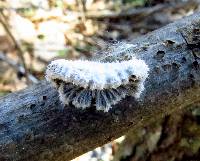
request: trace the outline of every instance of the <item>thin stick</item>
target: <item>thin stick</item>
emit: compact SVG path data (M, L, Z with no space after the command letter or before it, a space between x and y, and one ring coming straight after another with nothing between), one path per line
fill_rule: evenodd
M85 1L83 0L78 0L77 3L78 1L78 6L81 13L82 14L81 17L83 24L86 20L86 13L87 9L86 11Z
M15 45L15 46L18 51L18 53L17 51L18 55L20 58L25 71L25 74L24 72L27 82L27 84L30 84L30 79L29 81L28 73L29 73L26 65L25 60L23 56L23 51L20 45L15 38L11 32L9 28L7 23L6 22L6 17L3 12L4 11L0 10L0 22L3 26L8 35L11 39Z
M18 64L18 63L13 60L9 58L4 54L0 52L0 60L4 61L5 62L10 66L16 71L23 74L24 76L25 74L25 70L23 66L19 65ZM34 76L33 75L28 73L28 77L31 82L34 83L38 83L38 79Z

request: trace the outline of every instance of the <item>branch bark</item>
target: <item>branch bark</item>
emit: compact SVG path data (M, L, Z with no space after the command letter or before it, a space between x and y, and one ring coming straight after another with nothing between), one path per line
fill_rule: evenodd
M148 123L149 122L181 108L200 102L200 45L200 12L178 21L144 36L132 41L133 44L138 44L138 48L134 48L133 54L142 59L149 65L150 71L149 76L145 83L145 89L139 101L131 97L127 97L118 104L108 113L94 110L94 107L84 110L76 109L71 105L67 107L63 107L59 100L57 91L48 82L44 81L26 89L15 93L10 94L0 99L0 160L9 161L65 161L71 159L123 135L130 129L135 129Z

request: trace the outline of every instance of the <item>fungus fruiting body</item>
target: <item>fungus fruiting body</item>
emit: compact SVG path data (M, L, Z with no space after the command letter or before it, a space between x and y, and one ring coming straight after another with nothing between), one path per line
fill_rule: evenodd
M137 98L139 97L144 88L144 82L148 75L149 68L148 67L143 60L132 57L130 60L125 61L105 62L92 61L82 60L74 60L76 61L60 59L53 61L47 66L46 75L47 80L51 81L58 90L60 99L62 103L66 105L72 103L75 107L83 109L95 105L97 110L102 110L105 112L109 111L110 108L112 108L112 105L116 104L120 101L127 96L133 96Z

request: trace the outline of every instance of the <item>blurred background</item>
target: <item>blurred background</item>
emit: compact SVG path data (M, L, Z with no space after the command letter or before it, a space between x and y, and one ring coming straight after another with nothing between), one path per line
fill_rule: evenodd
M108 50L115 43L131 40L161 27L181 18L192 14L200 10L200 0L0 0L0 97L12 92L22 89L43 79L46 65L52 60L57 58L74 59L86 59L92 57L98 51ZM189 110L182 111L165 117L149 126L134 131L130 131L127 135L83 155L72 161L159 161L194 160L200 160L200 107L190 107Z

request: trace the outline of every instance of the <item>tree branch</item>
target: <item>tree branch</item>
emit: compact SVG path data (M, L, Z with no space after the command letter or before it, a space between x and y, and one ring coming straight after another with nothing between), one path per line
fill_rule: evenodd
M30 84L31 82L31 80L29 80L29 74L25 61L24 56L23 52L24 53L20 45L13 35L9 28L6 20L6 16L4 14L2 10L0 10L0 22L4 28L8 35L15 45L15 46L18 51L18 55L21 60L24 70L24 73L26 78L27 84Z
M134 44L138 44L138 47L133 49L133 53L139 58L144 60L149 65L150 71L149 76L145 83L145 90L139 101L131 97L127 97L114 107L108 114L100 111L95 111L93 106L86 110L76 109L71 105L67 107L63 107L59 100L57 91L48 82L43 81L22 91L10 94L0 99L0 160L9 161L65 161L71 159L123 135L130 129L135 129L146 124L151 121L163 116L176 110L200 102L200 60L199 56L200 40L200 12L191 16L178 21L133 41Z
M20 65L16 62L13 60L12 60L5 55L4 53L0 52L0 60L5 62L9 65L16 71L23 75L25 75L25 68L24 67ZM38 81L36 77L31 74L28 73L28 76L29 80L33 83L37 83Z
M184 9L188 8L188 6L194 7L194 8L199 5L199 1L194 0L190 0L190 1L183 2L179 2L175 4L171 3L172 4L161 4L154 6L142 8L139 8L137 9L134 7L127 9L122 10L119 12L107 10L99 11L88 11L86 14L86 18L99 19L109 18L116 19L127 17L134 17L134 20L137 19L141 20L142 19L152 15L153 14L160 11L167 10L165 11L173 10Z

